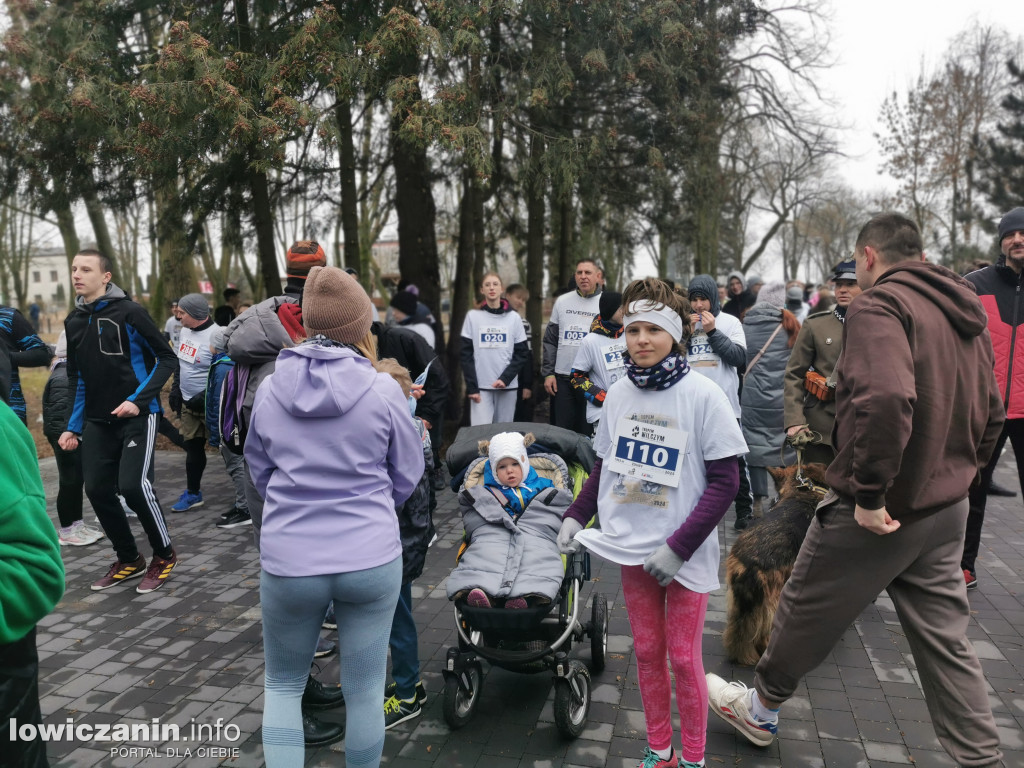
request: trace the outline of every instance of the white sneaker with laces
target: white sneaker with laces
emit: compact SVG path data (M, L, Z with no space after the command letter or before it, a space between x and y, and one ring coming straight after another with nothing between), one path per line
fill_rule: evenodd
M750 695L756 693L741 682L729 682L712 673L707 673L706 678L708 687L709 705L712 712L731 725L752 743L758 746L769 746L777 734L777 718L772 721L763 721L751 713L749 703Z
M104 536L103 534L90 528L80 519L67 528L60 528L58 537L60 545L65 546L86 546L94 543Z

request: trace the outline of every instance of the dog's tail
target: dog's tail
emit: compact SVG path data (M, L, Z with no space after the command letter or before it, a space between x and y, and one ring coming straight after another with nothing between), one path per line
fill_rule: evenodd
M727 622L723 635L723 644L730 660L735 663L746 665L755 665L767 647L775 611L778 605L781 590L789 574L778 570L764 571L758 568L749 569L737 558L731 554L727 557L726 572L728 595Z

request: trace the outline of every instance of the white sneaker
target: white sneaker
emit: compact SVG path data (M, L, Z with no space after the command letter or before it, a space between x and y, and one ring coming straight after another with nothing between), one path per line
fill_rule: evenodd
M729 682L714 674L708 673L706 677L708 687L709 705L712 712L730 724L756 746L769 746L777 735L777 718L773 721L761 721L750 712L749 700L754 691L742 683L736 682Z
M88 527L80 519L67 528L61 528L59 531L59 543L63 546L86 546L94 543L104 536L103 534Z

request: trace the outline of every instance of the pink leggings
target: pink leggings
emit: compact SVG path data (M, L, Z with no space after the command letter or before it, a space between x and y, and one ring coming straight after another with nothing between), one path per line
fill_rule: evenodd
M708 692L702 660L702 635L708 595L693 592L674 581L667 587L662 587L640 566L622 566L621 571L625 602L634 640L639 683L650 747L655 750L669 749L672 744L671 685L667 659L671 661L676 680L676 698L681 727L683 761L697 762L704 758L708 710Z

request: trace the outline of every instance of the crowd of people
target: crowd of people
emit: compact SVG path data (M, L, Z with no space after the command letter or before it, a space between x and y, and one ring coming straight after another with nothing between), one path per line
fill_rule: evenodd
M1024 257L1024 208L1016 208L998 223L999 261L963 277L925 260L917 225L896 213L875 216L861 229L852 258L835 266L829 292L732 272L722 286L710 275L695 275L685 287L652 277L613 291L592 258L577 262L571 287L556 298L543 337L540 371L551 423L591 438L598 460L575 500L533 471L522 432L500 432L481 448L480 485L460 497L470 548L448 583L449 597L477 608L523 609L552 601L564 553L583 548L620 566L648 738L641 768L704 767L708 707L759 746L775 739L779 708L877 593L888 589L912 647L939 742L963 766L999 765L998 737L977 658L965 635L989 483L1004 441L1024 453L1024 356L1016 341ZM155 436L163 432L183 448L185 486L171 513L201 509L208 447L219 450L234 490L233 506L215 521L224 530L250 525L259 557L266 672L263 741L268 766L302 766L304 748L345 739L348 766L378 766L387 729L419 715L427 695L420 676L412 591L434 534L432 515L444 477L439 454L452 373L434 353L436 317L408 284L393 295L385 323L353 274L327 265L322 246L302 240L287 250L284 293L247 308L234 288L216 309L198 292L178 298L162 333L146 311L112 283L109 259L88 248L71 265L76 304L54 351L15 310L0 309L5 366L0 368L0 429L16 454L0 479L0 530L18 524L33 532L20 551L1 538L0 570L25 562L0 591L0 648L30 674L18 719L38 720L34 626L64 591L59 545L88 546L107 538L117 558L90 588L101 591L132 581L141 595L165 586L180 557L153 484ZM753 689L703 672L702 636L709 593L719 588L719 525L733 504L740 530L768 512L768 468L793 462L825 463L829 487L779 604L770 644L756 669ZM530 420L537 398L524 288L487 272L461 329L461 368L471 425ZM50 365L42 420L59 469L58 528L49 525L28 432L17 367ZM328 646L321 629L337 630L341 686L325 684L310 674L311 661ZM680 757L673 746L670 662L682 732ZM312 713L345 703L346 726L322 722ZM135 515L149 543L146 559L128 523ZM25 765L46 765L38 744L26 744ZM168 381L177 424L168 421L160 393ZM83 521L83 490L98 519L99 530ZM395 681L385 684L389 649Z

